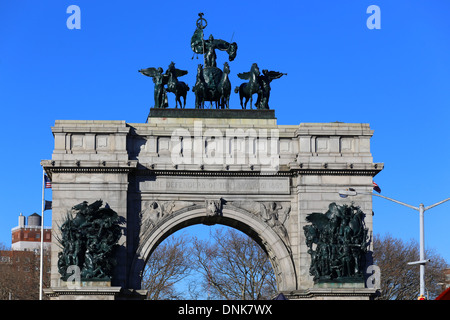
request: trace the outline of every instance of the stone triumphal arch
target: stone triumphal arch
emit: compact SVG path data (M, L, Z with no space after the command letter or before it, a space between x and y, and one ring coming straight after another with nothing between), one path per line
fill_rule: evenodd
M54 233L51 256L51 287L44 292L53 299L132 299L146 296L140 286L141 274L146 261L158 244L175 231L194 224L222 224L239 229L254 239L268 254L276 275L278 290L290 299L316 299L339 298L368 299L376 291L363 281L342 280L341 273L324 281L323 275L313 271L314 259L311 251L316 245L307 244L305 226L310 225L309 214L330 212L330 204L350 205L350 200L340 197L337 191L351 187L370 192L373 187L372 179L384 166L374 162L370 150L370 140L373 133L368 124L352 123L304 123L289 125L278 125L273 110L243 110L151 109L147 123L127 123L123 121L81 121L57 120L52 128L55 144L51 159L40 162L52 181L53 194L52 225ZM100 199L121 218L121 234L114 253L116 264L109 280L79 278L62 280L59 267L61 228L73 206L83 202L92 203ZM372 197L368 195L355 197L354 204L365 213L364 220L368 241L363 265L370 265L372 225ZM330 270L338 270L340 266L330 265Z

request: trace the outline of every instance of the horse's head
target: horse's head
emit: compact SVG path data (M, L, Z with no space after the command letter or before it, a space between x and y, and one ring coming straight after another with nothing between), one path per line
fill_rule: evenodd
M173 72L175 68L175 63L172 61L169 65L167 69L166 70L166 75L171 75Z
M230 74L229 64L226 62L224 63L223 72L228 74L229 72Z
M204 80L203 70L203 66L202 64L198 64L197 70L197 74L196 76L197 82L203 82Z
M251 67L251 68L250 72L255 75L259 75L260 73L260 71L258 65L255 63L253 63Z
M229 61L233 61L235 59L237 52L237 44L238 43L234 42L230 44L227 50L226 50L229 55Z

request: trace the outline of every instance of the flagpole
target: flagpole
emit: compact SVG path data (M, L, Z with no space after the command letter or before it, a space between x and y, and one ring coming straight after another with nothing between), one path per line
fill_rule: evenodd
M43 168L42 179L42 201L41 222L41 238L40 259L40 285L39 300L42 300L43 286L43 248L44 228L44 207L45 199L44 201L45 181L45 172Z

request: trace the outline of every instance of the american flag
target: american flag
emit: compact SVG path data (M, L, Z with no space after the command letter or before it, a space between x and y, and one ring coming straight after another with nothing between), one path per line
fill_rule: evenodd
M373 190L377 191L375 192L381 193L381 189L374 181L373 184Z
M46 188L52 188L52 184L50 180L47 176L48 175L44 175L45 187Z

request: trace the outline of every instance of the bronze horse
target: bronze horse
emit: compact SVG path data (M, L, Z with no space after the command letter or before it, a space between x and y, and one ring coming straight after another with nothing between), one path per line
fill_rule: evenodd
M226 61L224 64L223 70L222 77L219 83L218 88L220 96L220 99L219 104L222 109L227 108L225 109L229 109L229 102L231 91L231 84L229 78L230 69L228 64Z
M245 80L249 80L249 82L243 83L238 87L235 88L235 93L239 93L240 102L242 109L246 109L247 102L250 100L250 109L252 109L252 105L253 101L252 96L258 92L260 88L259 79L260 71L256 63L253 63L249 72L239 73L238 76L241 79ZM243 105L243 98L245 98L245 101Z
M175 107L177 108L179 102L181 108L185 108L186 102L186 95L189 90L189 86L184 82L180 81L179 82L177 78L181 76L186 75L188 72L184 70L176 69L175 67L175 63L171 61L171 63L166 71L166 75L168 75L169 79L167 83L167 91L175 94L176 105ZM184 104L181 103L181 97L185 98L184 99Z
M231 84L228 77L230 70L227 62L224 62L224 71L223 71L216 67L204 67L200 64L198 65L197 72L196 83L192 90L196 94L195 104L195 108L204 108L204 101L211 101L211 109L213 106L213 102L215 102L216 108L229 108L229 99L231 91Z
M204 101L206 100L207 90L206 83L204 78L203 69L203 65L199 64L197 69L197 73L196 82L192 90L195 94L196 98L195 99L195 108L198 109L203 109L204 107Z

